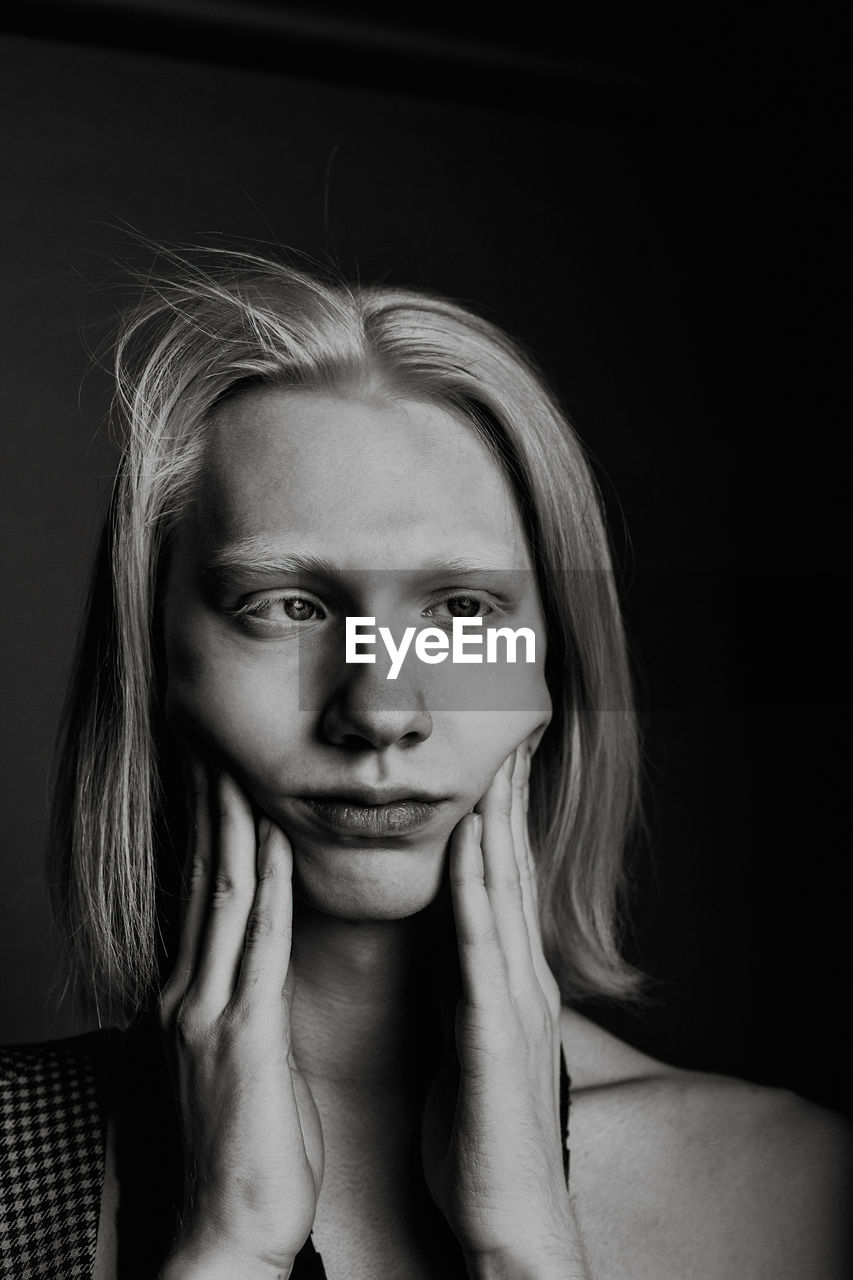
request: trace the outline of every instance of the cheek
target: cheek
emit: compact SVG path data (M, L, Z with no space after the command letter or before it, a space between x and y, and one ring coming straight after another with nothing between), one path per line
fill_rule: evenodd
M165 718L175 736L183 745L225 762L238 776L259 777L272 768L277 768L295 745L300 725L294 681L262 671L255 665L209 650L191 640L173 636L167 647L167 685L164 703Z
M495 716L509 716L519 723L529 721L530 729L547 722L551 715L551 702L545 678L545 647L541 639L543 628L539 628L535 650L522 642L510 648L502 640L489 647L481 643L472 644L458 656L449 653L445 660L432 659L436 665L424 665L416 656L408 657L410 678L417 679L426 704L431 711L460 710L475 712L489 711Z
M552 716L552 702L543 677L539 676L530 685L523 706L511 710L466 711L453 715L455 726L449 730L448 737L453 740L460 777L465 777L464 790L466 800L471 804L479 800L508 756L515 750L526 743L535 750Z
M514 749L529 741L535 748L552 717L553 706L545 676L544 661L538 660L534 663L518 662L491 668L484 666L479 690L475 682L471 687L471 696L481 698L480 707L489 709L490 730L485 730L487 743L492 737L502 753L501 762Z

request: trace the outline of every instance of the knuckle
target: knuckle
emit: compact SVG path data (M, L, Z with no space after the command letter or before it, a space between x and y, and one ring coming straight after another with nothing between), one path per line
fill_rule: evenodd
M206 1036L206 1025L200 1011L194 1002L185 998L174 1013L170 1024L179 1047L194 1050L200 1046Z
M199 885L206 881L209 870L209 862L207 857L198 852L195 852L192 859L189 878L189 886L191 892L198 889Z
M167 1031L171 1028L175 1013L176 1005L175 997L169 983L158 995L156 1010L158 1024L162 1030Z
M251 990L233 999L221 1013L218 1022L219 1041L223 1050L226 1054L239 1045L250 1022L254 1006Z
M261 941L272 935L275 931L273 919L268 911L255 906L248 916L246 928L246 942L254 942Z
M259 868L258 873L258 885L268 890L272 890L276 888L281 879L280 868L274 859L267 857Z
M214 878L212 897L211 901L213 907L220 907L228 903L234 898L237 887L233 876L224 869L218 869Z
M218 1022L218 1042L221 1052L226 1056L243 1056L248 1048L271 1047L281 1037L282 1021L279 1011L280 1006L272 1004L266 999L262 984L255 978L245 984L221 1013Z

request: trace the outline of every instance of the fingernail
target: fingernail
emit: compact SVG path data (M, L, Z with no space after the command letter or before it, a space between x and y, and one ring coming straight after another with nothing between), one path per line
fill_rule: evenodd
M513 751L510 756L508 756L501 770L506 778L513 779L518 751Z
M473 834L478 843L480 842L482 837L483 823L482 816L478 813L474 813L471 815L473 819L472 828Z

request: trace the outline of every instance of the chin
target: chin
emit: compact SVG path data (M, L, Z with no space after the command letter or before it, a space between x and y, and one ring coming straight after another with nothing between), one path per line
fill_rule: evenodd
M445 872L446 846L403 850L386 846L346 847L304 846L296 839L293 843L294 863L294 896L315 910L336 918L361 922L405 919L425 909L438 895Z

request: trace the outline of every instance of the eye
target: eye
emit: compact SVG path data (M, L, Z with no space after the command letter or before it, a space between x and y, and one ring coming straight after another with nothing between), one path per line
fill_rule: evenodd
M285 614L294 622L311 620L317 616L322 616L318 606L309 600L299 596L282 599L282 603Z
M446 597L424 611L424 615L432 617L437 616L437 606L445 605L447 612L445 616L464 618L471 618L485 615L493 611L493 607L486 601L477 596L466 593L458 593Z
M476 597L469 595L458 595L449 597L446 602L449 614L455 617L472 617L479 616L481 607L484 603Z
M318 603L307 596L294 593L286 595L272 595L260 597L250 601L233 613L234 619L241 625L251 627L253 623L260 626L286 626L291 623L305 623L325 619L327 614Z

